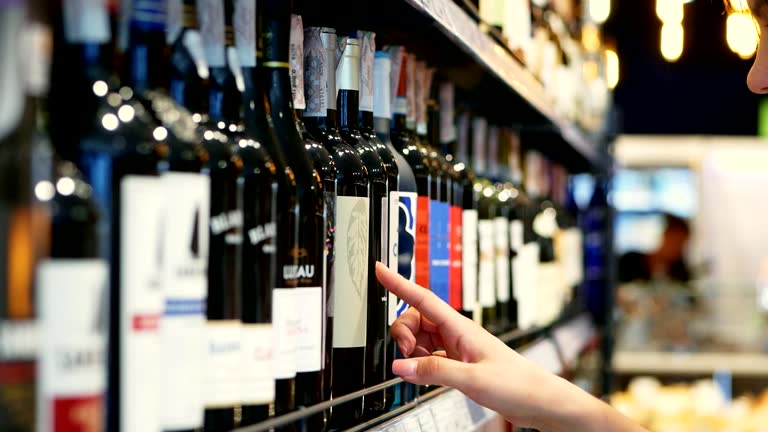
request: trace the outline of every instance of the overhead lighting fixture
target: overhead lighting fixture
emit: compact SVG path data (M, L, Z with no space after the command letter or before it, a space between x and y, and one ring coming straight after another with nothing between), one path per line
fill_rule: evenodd
M658 17L664 24L671 23L682 23L684 15L684 4L683 0L656 0L656 13Z
M661 30L661 53L666 60L673 63L679 59L683 51L684 39L684 30L681 23L664 23Z
M611 11L611 0L589 0L589 13L591 18L595 23L600 24L604 23L610 15Z
M614 89L618 83L620 75L619 66L619 58L615 50L610 49L605 50L606 70L606 75L607 83L610 89Z
M729 15L726 22L726 40L730 49L742 59L749 59L755 54L758 42L758 35L756 25L753 18L749 12L734 12Z

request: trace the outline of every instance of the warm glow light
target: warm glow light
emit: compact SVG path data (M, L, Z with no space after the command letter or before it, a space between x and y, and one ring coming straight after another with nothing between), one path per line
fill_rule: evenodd
M124 122L129 122L133 119L135 115L135 111L133 107L129 105L124 105L119 108L118 113L118 117Z
M102 118L102 124L104 128L110 131L116 130L119 125L118 117L111 113L106 113Z
M741 58L746 59L750 58L754 55L757 48L758 36L756 25L750 13L748 12L735 12L728 16L726 24L726 38L729 48Z
M589 13L593 21L600 24L606 21L610 15L611 11L611 0L589 0Z
M168 135L168 133L167 129L161 126L157 126L153 131L153 137L158 141L162 141L166 139Z
M92 89L95 95L102 97L106 95L108 91L108 86L106 82L100 80L93 83Z
M583 67L583 74L586 81L591 81L597 78L599 74L599 66L596 61L588 60L583 63L582 69Z
M728 0L729 7L735 12L748 12L750 11L748 1L746 0Z
M683 0L656 0L656 13L660 20L665 24L682 23L684 15Z
M678 60L683 52L684 38L684 32L682 24L678 23L666 23L662 25L661 34L661 52L664 58L668 61L673 62Z
M56 184L56 188L61 195L68 196L75 192L75 184L74 180L68 177L63 177L58 180Z
M606 61L606 77L608 85L610 89L614 89L618 83L620 74L619 69L619 58L616 52L610 49L605 51Z
M582 29L582 43L587 51L593 53L598 51L600 46L600 39L599 30L597 26L593 24L585 24Z
M55 189L53 184L49 181L40 181L35 185L34 190L36 197L41 201L49 201L54 197L55 193Z

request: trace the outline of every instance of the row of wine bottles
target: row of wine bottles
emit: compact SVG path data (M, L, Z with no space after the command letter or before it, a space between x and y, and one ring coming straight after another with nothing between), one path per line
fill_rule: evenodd
M466 112L454 115L454 86L399 45L377 49L373 32L304 25L286 0L120 0L65 0L54 4L33 0L0 4L0 86L4 94L0 112L0 430L87 430L136 431L229 430L360 390L392 378L390 364L399 355L388 327L407 307L377 282L374 269L377 260L426 288L494 332L543 324L557 316L581 278L581 243L566 171L532 151L521 153L519 134ZM345 428L412 400L415 388L403 385L364 396L284 428L314 431Z

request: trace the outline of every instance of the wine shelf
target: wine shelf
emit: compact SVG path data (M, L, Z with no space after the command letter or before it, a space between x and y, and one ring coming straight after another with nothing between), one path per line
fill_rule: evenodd
M479 405L456 390L445 387L436 389L400 407L348 430L352 432L366 431L379 432L450 432L460 430L475 430L495 417L496 413ZM592 342L596 334L590 318L585 312L565 312L561 318L547 326L509 332L498 336L501 340L527 358L553 373L560 374L572 367L580 355ZM271 419L255 425L236 429L232 432L261 432L299 421L307 416L326 410L331 407L344 403L401 383L403 379L397 378L378 385L347 395Z
M459 92L464 91L464 99L469 100L472 109L497 124L517 127L523 132L525 145L535 147L551 158L565 164L572 171L602 171L610 168L611 159L602 146L603 137L598 132L584 130L558 113L555 103L547 94L543 85L508 49L480 29L477 21L452 0L407 0L387 1L385 6L350 0L296 0L296 11L303 15L305 23L348 29L360 28L377 32L377 48L389 43L403 45L455 83Z

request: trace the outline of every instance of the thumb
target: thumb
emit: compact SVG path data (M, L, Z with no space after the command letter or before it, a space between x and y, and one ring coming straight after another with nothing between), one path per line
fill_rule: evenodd
M422 357L394 360L392 367L393 373L398 375L406 381L418 385L439 385L451 387L461 390L471 378L471 364L465 363L447 358L439 355L431 355Z

